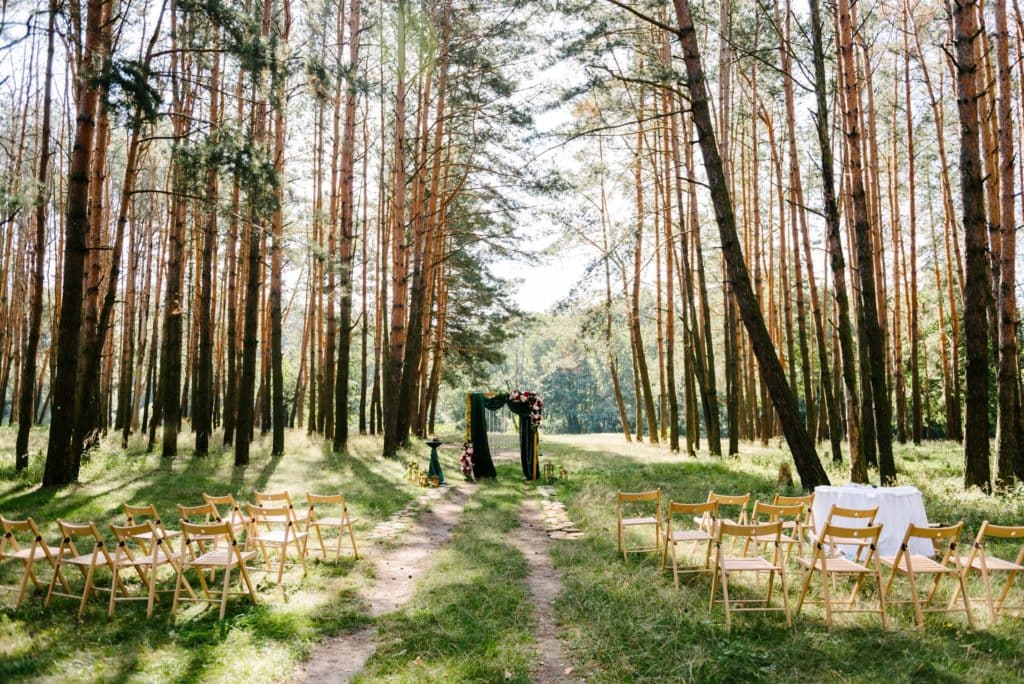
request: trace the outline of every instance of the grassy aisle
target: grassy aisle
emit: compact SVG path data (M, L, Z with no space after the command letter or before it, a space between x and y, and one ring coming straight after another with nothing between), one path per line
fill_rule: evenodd
M517 465L502 465L497 482L481 482L468 504L449 544L437 553L434 566L417 588L415 596L402 610L379 619L379 648L357 681L420 682L527 682L535 650L532 609L525 580L528 572L527 563L512 541L509 532L515 528L525 488Z
M752 493L752 499L770 500L775 491L778 466L787 457L780 451L747 447L742 459L684 459L653 447L624 445L620 436L547 439L543 451L553 463L566 466L573 475L558 486L558 498L566 502L571 516L587 533L583 541L555 543L553 553L566 589L557 605L560 623L566 626L566 649L592 681L904 681L1024 681L1024 618L1004 619L996 625L970 633L962 616L928 616L925 635L914 630L911 611L901 609L888 632L882 631L877 616L841 616L833 633L826 630L821 609L807 607L788 630L781 615L742 614L735 618L732 634L726 633L721 607L708 615L709 575L684 581L680 591L673 588L670 574L660 575L655 554L622 560L615 543L615 492L662 487L667 498L683 501L702 501L710 488L725 493ZM939 448L900 448L897 453L900 481L923 490L930 519L947 521L966 520L965 538L973 538L982 519L1024 523L1024 497L993 498L959 491L959 457L952 447ZM790 589L795 604L799 575L791 572ZM840 471L829 472L834 483L848 481Z
M215 610L202 610L202 604L188 604L172 622L169 615L170 595L162 596L150 621L145 618L145 603L119 604L113 619L108 621L105 602L91 601L83 625L76 624L77 602L57 597L49 609L44 609L42 595L32 596L20 610L13 611L13 594L0 593L0 681L34 680L75 681L274 681L288 675L320 638L363 622L355 592L366 580L367 566L348 557L338 564L311 562L305 580L297 568L286 575L283 590L269 582L262 572L254 573L260 604L255 607L241 599L230 600L226 620L219 624ZM255 449L249 469L234 469L230 451L195 460L184 455L168 463L137 448L127 454L100 451L84 466L81 485L57 491L42 489L12 475L7 458L0 459L0 512L9 517L34 516L51 542L57 541L55 520L94 521L109 540L109 523L123 523L120 502L153 503L170 522L177 519L176 503L201 504L203 491L213 494L233 493L239 501L250 500L252 490L288 489L303 506L306 490L324 493L344 490L357 523L357 539L423 491L404 481L402 461L379 459L379 442L369 438L355 438L349 456L337 457L299 432L289 433L286 457L270 458L265 444ZM12 585L19 567L12 563L0 564L0 584ZM160 588L173 588L173 574L164 570ZM77 588L82 582L73 569L68 577ZM109 575L102 575L99 586L109 582ZM14 435L2 433L0 443ZM42 468L38 457L31 467Z

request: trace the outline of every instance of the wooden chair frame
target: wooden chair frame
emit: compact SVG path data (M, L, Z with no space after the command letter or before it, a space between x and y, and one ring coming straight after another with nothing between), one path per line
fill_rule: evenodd
M924 630L924 612L951 612L955 610L952 603L942 608L929 608L933 600L943 577L951 575L956 577L961 595L963 606L970 628L975 629L965 585L965 574L957 548L963 525L962 521L954 526L940 527L920 527L913 524L909 525L897 554L893 557L881 556L880 563L889 568L890 572L885 588L886 599L889 606L911 603L914 608L915 622L919 630ZM937 547L944 546L944 551L940 561L909 552L910 541L915 538L928 539ZM893 600L890 596L893 583L898 574L909 578L910 600ZM922 608L917 582L920 575L935 575Z
M147 601L147 618L152 616L154 604L158 593L171 593L172 590L160 590L156 589L158 569L162 566L170 566L177 575L178 565L178 558L167 537L161 535L160 531L152 521L146 519L143 523L123 526L115 525L110 526L117 542L113 556L112 569L114 584L118 583L121 573L124 569L131 568L137 571L146 587L145 596L136 596L128 595L118 598L115 592L111 592L107 615L113 617L116 601ZM194 599L196 595L186 580L185 587L190 596ZM138 546L138 554L134 553L131 548L133 543Z
M354 532L353 524L356 520L350 516L345 498L342 493L330 495L320 495L306 492L306 499L308 507L305 530L308 537L311 528L315 529L317 538L322 554L322 558L326 559L329 548L325 543L322 532L322 527L337 529L337 535L335 547L331 550L336 552L335 561L340 560L341 554L343 533L347 529L353 553L355 559L359 558ZM340 515L336 517L332 516L321 518L316 511L316 505L336 505L340 507Z
M78 621L82 622L88 597L94 594L98 599L100 591L113 593L119 589L126 597L128 593L120 577L113 577L109 588L97 586L95 582L96 570L102 568L113 569L113 562L106 545L95 524L91 522L82 524L57 520L62 536L61 546L55 559L54 574L51 580L44 606L48 608L53 596L62 596L79 600ZM80 596L68 589L64 592L55 591L58 580L67 589L68 583L63 575L62 568L66 565L72 565L78 568L86 581ZM80 555L74 542L77 537L89 538L92 545L91 553ZM138 571L141 578L146 582L142 572Z
M292 511L287 507L268 507L255 505L250 503L248 507L248 514L252 520L253 536L253 544L258 547L264 559L264 570L270 573L272 565L267 547L280 549L280 557L277 569L277 583L281 585L287 560L289 545L294 546L304 576L307 570L305 560L308 537L308 532L297 530L297 523L293 520ZM273 529L277 525L281 529Z
M781 557L782 521L768 523L741 525L719 520L715 541L715 553L709 610L713 610L715 603L724 604L727 631L732 629L731 612L785 612L787 625L793 624L789 605L785 563ZM763 573L768 572L767 592L764 599L729 599L729 575L740 572L755 572L758 577ZM734 538L733 546L741 540L747 545L754 541L770 538L774 548L771 560L761 557L737 557L725 555L723 544L726 537ZM783 608L772 607L771 601L776 575L779 579ZM722 588L723 600L716 600L716 585L720 582Z
M219 496L204 493L203 497L205 502L213 508L213 519L229 521L236 536L241 532L246 535L245 548L250 548L251 519L244 514L240 505L231 493ZM223 507L227 507L228 512L227 516L222 515Z
M153 531L141 531L138 538L140 549L145 553L149 553L149 545L155 537L164 539L170 553L174 553L172 538L180 537L181 533L177 530L168 530L164 525L155 505L150 504L140 505L121 504L126 517L126 527L132 527L144 520L152 522Z
M227 598L231 595L248 595L255 606L258 600L246 567L246 561L257 554L252 550L241 550L229 523L222 521L212 523L194 524L182 519L181 526L183 537L182 548L178 558L177 575L171 612L173 616L176 612L179 601L186 601L190 600L211 603L215 601L215 595L220 597L219 620L224 620ZM180 596L180 590L183 583L188 584L184 576L187 569L194 569L204 593L204 598L184 598ZM211 593L204 576L204 571L222 569L224 576L222 588L217 594ZM201 538L215 540L214 549L190 558L185 549ZM236 566L239 570L240 582L244 583L245 592L230 592L230 582L231 572Z
M802 539L803 521L806 510L804 503L782 504L767 504L760 501L756 501L750 517L750 524L758 524L778 522L782 523L782 531L777 540L780 544L786 547L785 558L786 563L790 560L794 546L798 547L801 554L803 550ZM760 546L776 541L773 535L767 537L748 539L744 545L743 556L748 555L752 544L756 553L760 553ZM785 530L794 530L794 536L787 535Z
M865 527L874 526L878 511L877 507L862 509L849 508L833 505L825 521L825 526L831 525L835 526L834 518L841 518L845 520L866 520ZM870 540L859 538L840 539L837 536L826 550L831 557L838 557L842 555L839 546L851 546L858 547L854 560L858 562L862 560L864 552L868 545ZM818 540L813 528L811 528L810 537L813 545ZM877 546L877 540L873 543Z
M1007 611L1024 611L1024 604L1006 606L1006 601L1018 575L1024 573L1024 526L1005 526L992 524L988 521L984 521L974 541L971 551L965 560L960 558L965 577L973 570L981 574L984 590L984 599L991 621L995 622L1001 614ZM1010 561L985 553L988 538L1020 541L1021 546L1014 560ZM993 597L992 578L993 573L1007 573L1006 583L1000 592L998 598ZM950 606L957 599L955 594L950 602ZM977 601L981 599L973 598L969 600Z
M661 488L644 492L617 492L617 504L616 511L618 548L626 561L628 553L639 553L661 550L662 527L661 506ZM653 547L627 547L625 537L627 527L648 526L655 526L655 543ZM625 518L623 516L623 504L654 502L656 515Z
M679 573L690 573L711 572L710 561L714 537L704 528L715 529L717 525L717 502L696 503L695 504L670 501L665 518L666 522L663 550L660 571L664 572L670 554L674 584L679 589ZM677 560L676 548L679 543L692 543L695 549L701 542L707 546L703 566L697 565L686 567L680 570ZM673 520L676 515L687 516L709 522L708 526L699 523L694 529L683 528L679 530L673 530Z
M824 605L828 629L833 627L833 612L858 613L879 613L884 630L889 627L880 565L877 553L877 545L882 529L881 525L859 528L848 528L826 523L821 535L815 542L812 558L798 558L797 562L805 574L796 610L799 615L815 572L821 573L823 599L819 603ZM879 609L859 609L854 607L865 576L872 576L876 579L879 595ZM849 560L842 556L830 556L826 549L849 543L851 539L858 545L868 549L868 554L863 563ZM838 575L856 575L855 583L848 598L842 601L833 600L829 584ZM845 605L846 609L836 610L839 605ZM858 557L862 550L858 548Z
M809 530L812 534L816 528L816 522L813 509L815 495L813 491L809 494L800 496L788 496L776 493L772 502L773 505L783 505L804 504L804 513L798 530L786 521L783 526L784 534L788 532L792 535L796 534L800 542L800 553L803 554L803 546Z
M0 524L3 530L3 535L0 539L0 560L19 560L23 566L22 578L16 589L12 587L1 587L17 592L15 609L20 608L27 593L28 582L31 580L35 589L41 589L47 585L37 577L33 568L35 564L44 561L48 562L52 573L56 568L56 558L61 552L60 547L53 547L46 544L33 518L30 517L24 520L13 520L0 515ZM27 549L19 543L17 536L19 532L26 533L32 540L26 543ZM61 577L64 590L70 594L71 590L65 579Z
M718 507L718 520L721 522L729 522L738 525L744 525L749 522L747 510L751 496L749 493L742 495L727 495L709 491L707 501L716 503ZM731 507L733 506L739 507L735 519L726 517L721 507ZM715 530L710 530L714 536ZM694 523L699 522L695 518Z

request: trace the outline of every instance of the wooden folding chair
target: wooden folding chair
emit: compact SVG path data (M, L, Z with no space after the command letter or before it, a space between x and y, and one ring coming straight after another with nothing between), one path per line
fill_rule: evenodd
M173 545L170 540L181 535L179 530L169 530L165 527L155 506L151 504L141 505L130 505L122 502L122 507L127 519L125 527L134 527L147 520L152 522L153 532L143 531L139 532L142 536L138 538L140 548L144 553L148 553L148 548L154 538L164 539L168 551L174 553Z
M617 492L617 534L619 551L623 554L625 561L628 553L634 553L656 551L660 549L662 530L660 502L661 498L661 488L651 491L635 493ZM627 548L625 535L627 528L637 527L640 526L655 526L655 543L653 547L639 547ZM654 515L635 517L623 517L624 505L642 503L653 502L655 507Z
M878 512L878 507L863 509L854 509L833 505L825 521L825 526L836 525L837 519L844 521L864 521L864 526L873 526ZM860 562L866 549L871 544L870 540L862 538L841 539L837 537L833 539L833 544L824 550L831 557L841 556L843 552L837 547L844 546L857 548L854 560ZM813 545L817 543L818 536L812 527L809 536Z
M718 507L718 518L719 522L729 522L734 524L743 525L748 524L748 516L747 509L751 496L749 493L744 495L725 495L710 491L706 501L716 503ZM722 509L726 509L735 508L735 515L730 516L727 510ZM715 529L708 529L713 535L715 534ZM699 524L701 522L695 517L694 522Z
M204 492L203 497L205 502L213 508L215 519L224 520L231 524L236 537L241 533L246 533L246 548L249 548L248 534L251 523L251 519L244 514L241 507L233 495L229 493L221 496L210 495ZM227 515L222 514L227 510Z
M781 522L783 531L778 538L777 542L786 547L785 562L789 560L795 545L802 554L802 545L801 540L803 519L805 508L803 503L776 505L756 501L750 519L750 524L757 524ZM744 546L743 555L748 555L752 545L755 554L760 553L761 546L777 541L773 535L769 535L763 538L758 537L748 539ZM786 530L795 530L792 536L785 533Z
M255 491L253 494L253 500L259 506L272 508L275 507L282 507L287 508L287 515L297 524L305 522L306 514L305 512L297 510L288 491L270 492L263 492Z
M98 597L100 591L113 591L118 588L124 595L128 593L119 577L112 579L110 588L98 587L95 582L96 570L102 568L113 569L113 561L103 539L94 523L78 524L57 520L63 538L59 550L55 557L54 574L51 580L44 605L48 608L53 596L63 596L80 600L78 620L82 621L88 597L92 594ZM68 565L77 567L86 580L81 595L73 593L70 589L63 592L54 591L58 581L66 588L68 584L62 573L62 568ZM80 554L74 542L76 538L87 538L92 546L91 552Z
M798 526L785 521L783 526L784 532L797 537L800 542L800 553L803 554L803 544L808 531L813 533L816 528L816 522L813 510L815 495L813 491L809 494L801 496L787 496L776 493L773 500L773 505L781 505L804 504L804 514Z
M675 587L679 587L679 572L688 573L711 572L710 564L713 536L707 529L716 529L717 503L709 502L695 504L670 502L666 517L666 529L660 571L664 572L670 553ZM676 547L679 543L692 543L696 546L702 543L706 545L704 564L687 567L681 570L678 565ZM702 522L689 529L685 524L681 524L678 528L674 528L674 519L676 515L689 516Z
M985 593L984 598L992 622L996 621L999 615L1006 611L1024 611L1024 604L1006 606L1005 602L1019 573L1024 573L1024 526L1000 526L984 521L975 539L971 552L965 559L961 557L961 563L966 576L973 570L981 574ZM1019 542L1021 545L1013 562L987 553L988 539L997 539L1006 543ZM992 576L998 573L1007 573L1006 583L996 599L993 594ZM950 606L956 600L957 595L950 600Z
M883 628L888 628L885 595L877 552L877 545L882 529L881 525L859 528L841 527L827 522L814 547L812 558L799 557L797 562L805 574L796 610L799 614L815 573L821 573L823 598L821 602L825 608L827 626L831 629L833 624L833 612L862 613L880 613ZM876 579L879 595L879 609L862 609L854 608L863 580L867 575ZM857 576L854 585L848 598L842 601L833 600L830 585L836 576ZM856 541L858 556L863 548L867 548L867 555L862 564L842 556L830 556L828 550L841 545L847 545ZM846 609L836 609L841 605L845 605Z
M172 606L172 617L176 612L179 601L192 600L213 603L215 594L211 593L205 580L204 573L210 571L223 570L224 576L222 589L219 593L220 603L219 620L224 619L228 595L248 595L255 605L257 598L246 568L246 562L257 553L250 550L245 551L239 548L230 524L223 521L211 523L195 524L182 520L181 527L183 536L182 549L178 557L177 575ZM206 598L181 598L180 593L181 586L187 583L184 574L189 569L194 569ZM215 540L210 551L191 557L186 552L186 547L190 547L200 538ZM246 592L229 592L231 571L237 567Z
M791 624L785 566L781 553L782 521L760 524L741 525L719 520L715 541L715 556L709 609L713 610L715 603L724 604L727 630L731 630L731 612L774 612L781 611L785 613L787 625ZM767 591L765 599L729 599L729 581L732 574L741 572L769 573ZM732 538L734 547L740 540L747 546L759 539L772 539L773 549L771 560L763 557L729 556L723 551L723 542L726 537ZM779 578L783 607L772 607L771 602L776 574ZM716 600L716 586L720 580L723 597L721 601Z
M0 523L3 529L3 536L0 540L0 561L9 560L19 560L23 566L22 577L17 588L11 587L2 587L17 592L15 610L21 606L27 593L27 587L30 580L37 590L45 586L35 573L34 564L44 561L48 562L53 572L56 567L56 558L61 552L60 548L46 544L34 520L30 517L25 520L13 520L0 515ZM61 579L65 591L70 593L71 589L62 576ZM24 533L26 538L22 542L18 542L18 533Z
M128 568L134 569L142 579L147 591L143 596L126 595L118 598L116 592L111 592L107 615L113 616L116 601L147 601L147 617L151 617L155 600L158 592L156 587L158 569L162 566L169 566L178 574L178 559L167 537L163 536L152 521L146 519L143 523L123 526L110 525L117 541L111 565L114 585L118 583L122 571ZM197 598L187 580L184 587L192 598ZM137 546L136 551L131 550L133 545Z
M271 562L267 547L279 549L280 555L277 571L277 583L281 584L290 546L294 546L304 575L306 571L305 556L308 536L307 532L299 530L288 507L268 507L248 504L248 514L252 520L253 542L259 549L264 559L266 571L271 571Z
M923 612L950 612L955 610L951 604L940 609L930 607L943 576L954 576L957 580L969 626L973 629L974 625L965 585L965 573L960 564L960 557L957 548L963 525L962 521L956 525L945 527L920 527L913 524L909 525L902 543L895 556L880 556L880 562L891 570L885 588L886 599L889 605L912 603L914 608L915 622L920 630L924 629ZM945 548L941 560L936 561L929 557L913 553L908 549L913 538L927 539L937 547L941 545ZM894 600L889 596L896 575L904 575L909 579L910 600ZM922 608L917 582L921 575L933 575L934 579Z
M177 505L180 520L194 524L205 524L222 522L222 518L214 505L210 503L205 503L193 506ZM208 545L216 546L217 542L222 540L217 535L210 535L194 534L190 539L190 544L183 549L191 554L193 558L206 552ZM233 532L237 529L232 525Z
M308 506L305 530L308 536L311 528L315 529L318 541L321 548L323 559L327 557L328 547L325 543L321 528L333 529L337 531L336 543L333 549L336 553L336 560L340 560L343 533L347 529L354 556L358 560L358 554L353 527L355 519L350 516L343 493L331 495L322 495L307 493L306 498ZM316 505L335 505L339 507L339 516L320 517L315 509Z

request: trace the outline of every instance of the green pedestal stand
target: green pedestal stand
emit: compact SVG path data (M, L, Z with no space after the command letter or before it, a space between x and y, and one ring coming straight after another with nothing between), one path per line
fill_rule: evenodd
M431 447L431 453L428 472L428 479L432 482L435 475L438 481L438 485L445 485L445 479L439 462L439 458L437 449L443 443L439 440L434 439L426 442L427 445Z

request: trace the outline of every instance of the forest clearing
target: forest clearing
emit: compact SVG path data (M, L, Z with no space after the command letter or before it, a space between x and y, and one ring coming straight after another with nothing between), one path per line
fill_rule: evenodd
M0 8L0 526L0 678L31 681L449 681L1024 680L1024 418L1017 236L1024 210L1024 18L1017 0L500 0L6 0Z

